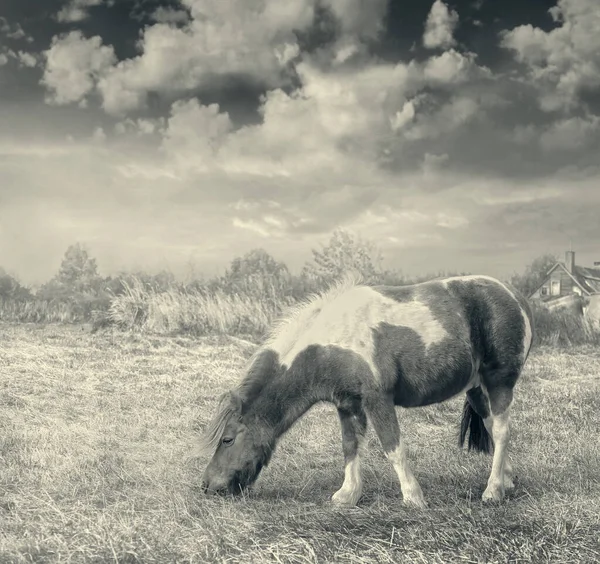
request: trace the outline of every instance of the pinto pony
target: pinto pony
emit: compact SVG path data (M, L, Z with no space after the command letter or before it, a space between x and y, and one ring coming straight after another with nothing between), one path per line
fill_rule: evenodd
M222 398L220 408L205 432L204 447L214 454L203 475L203 490L212 493L238 493L252 484L269 461L279 438L316 402L325 401L335 404L340 419L345 468L344 483L331 500L340 505L356 505L362 493L361 446L370 420L386 454L397 474L405 503L420 507L426 506L422 491L407 461L407 449L398 424L395 406L414 407L440 403L466 391L459 442L461 447L469 433L468 448L493 454L492 468L482 500L502 500L506 488L513 487L511 465L508 458L509 416L514 388L528 356L533 338L533 318L527 301L513 289L495 279L482 275L441 279L408 286L367 286L352 282L343 283L305 303L280 322L254 356L240 385Z

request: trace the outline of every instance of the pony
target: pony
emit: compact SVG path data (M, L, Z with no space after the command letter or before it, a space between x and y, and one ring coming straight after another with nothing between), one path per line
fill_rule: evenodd
M396 471L404 503L421 508L427 506L420 486L407 461L407 448L398 424L396 406L407 408L432 405L465 393L459 437L459 449L469 434L468 449L493 454L491 472L481 499L485 502L502 500L506 489L514 487L508 453L510 409L514 390L529 354L534 336L533 316L527 300L513 288L489 276L448 277L406 286L367 285L351 278L304 302L279 321L255 353L238 385L221 397L220 404L202 439L204 452L214 453L201 478L204 493L238 494L252 485L270 460L280 437L317 402L332 402L338 410L345 467L343 485L331 498L334 505L355 506L362 495L361 456L368 423L373 427L387 457Z

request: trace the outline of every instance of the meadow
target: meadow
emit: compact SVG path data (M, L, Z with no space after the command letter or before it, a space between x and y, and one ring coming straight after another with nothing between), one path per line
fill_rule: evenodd
M480 501L492 459L457 449L457 438L462 398L429 408L398 410L414 468L430 507L424 511L404 507L396 477L371 429L364 469L365 492L357 508L337 510L328 501L344 477L338 418L332 405L317 405L283 437L268 468L264 470L254 489L240 499L205 497L198 487L206 460L194 452L199 433L211 417L219 396L236 382L255 345L246 339L225 336L165 335L136 331L121 332L112 327L92 334L86 326L1 323L0 334L0 562L290 562L597 562L600 558L600 349L591 345L558 348L537 344L515 395L511 449L517 485L502 504L487 507Z

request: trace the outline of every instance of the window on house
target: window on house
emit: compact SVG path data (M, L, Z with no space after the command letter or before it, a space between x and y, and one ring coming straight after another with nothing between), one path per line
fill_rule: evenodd
M548 295L548 288L545 286L544 285L541 289L541 295Z
M551 295L555 296L560 295L560 280L555 280L551 281Z

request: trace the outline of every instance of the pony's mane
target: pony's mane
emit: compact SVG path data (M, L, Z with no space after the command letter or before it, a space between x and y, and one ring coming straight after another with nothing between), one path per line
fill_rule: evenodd
M351 288L364 284L364 278L357 272L351 272L346 274L338 280L333 282L323 291L313 293L298 303L286 309L283 313L272 325L263 344L255 354L258 354L287 332L286 340L291 341L310 326L312 321L320 311L323 305L331 301Z
M199 454L205 454L214 452L222 437L224 429L229 421L236 411L232 405L230 393L226 393L220 398L216 412L212 419L208 424L204 431L199 443L198 450Z

